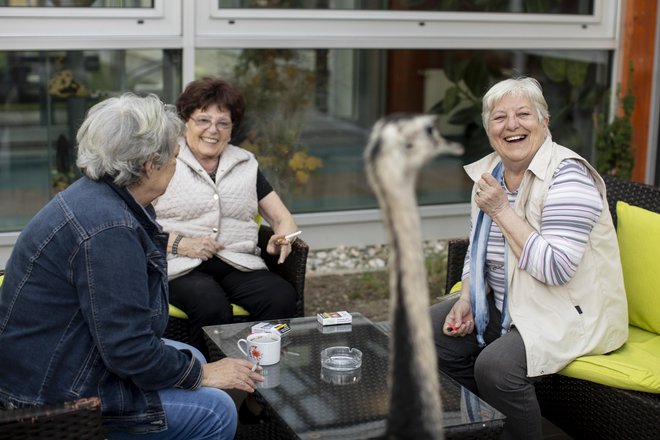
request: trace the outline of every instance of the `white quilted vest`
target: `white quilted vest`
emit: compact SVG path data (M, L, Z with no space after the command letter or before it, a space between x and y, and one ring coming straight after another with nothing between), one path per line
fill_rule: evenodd
M227 145L220 158L215 183L209 176L182 139L175 173L165 193L154 204L157 214L157 220L169 234L180 234L186 237L211 237L226 247L217 253L218 257L235 267L245 271L266 269L266 265L260 256L260 250L257 245L258 237L258 226L255 220L258 210L256 183L258 162L252 153L232 145ZM203 260L168 253L168 276L171 280L186 274L199 265Z

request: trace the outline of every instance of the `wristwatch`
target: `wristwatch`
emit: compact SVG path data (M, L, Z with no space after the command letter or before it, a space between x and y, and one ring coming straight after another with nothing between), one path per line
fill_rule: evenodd
M177 255L178 253L178 246L183 237L182 235L177 235L172 245L171 252L173 255Z

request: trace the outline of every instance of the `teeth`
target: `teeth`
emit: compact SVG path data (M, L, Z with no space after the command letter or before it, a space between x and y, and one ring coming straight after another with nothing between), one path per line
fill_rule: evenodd
M200 138L205 142L210 143L214 143L218 142L218 140L213 138L203 137Z
M523 135L517 135L519 136L514 136L506 138L504 139L508 142L519 140L521 140L525 138L525 136Z

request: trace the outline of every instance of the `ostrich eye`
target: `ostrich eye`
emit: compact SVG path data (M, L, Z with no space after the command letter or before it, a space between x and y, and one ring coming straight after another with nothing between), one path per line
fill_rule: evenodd
M429 136L433 136L435 129L433 126L427 126L426 129L426 131Z
M407 143L406 144L406 149L410 150L411 149L412 149L414 145L412 144L414 143L409 143L411 142Z

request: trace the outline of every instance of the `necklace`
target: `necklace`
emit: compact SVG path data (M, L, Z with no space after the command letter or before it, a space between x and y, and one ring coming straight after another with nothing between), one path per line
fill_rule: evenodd
M213 171L207 171L208 175L215 184L216 176L219 164L219 160L217 164L216 162L215 169L214 167Z

